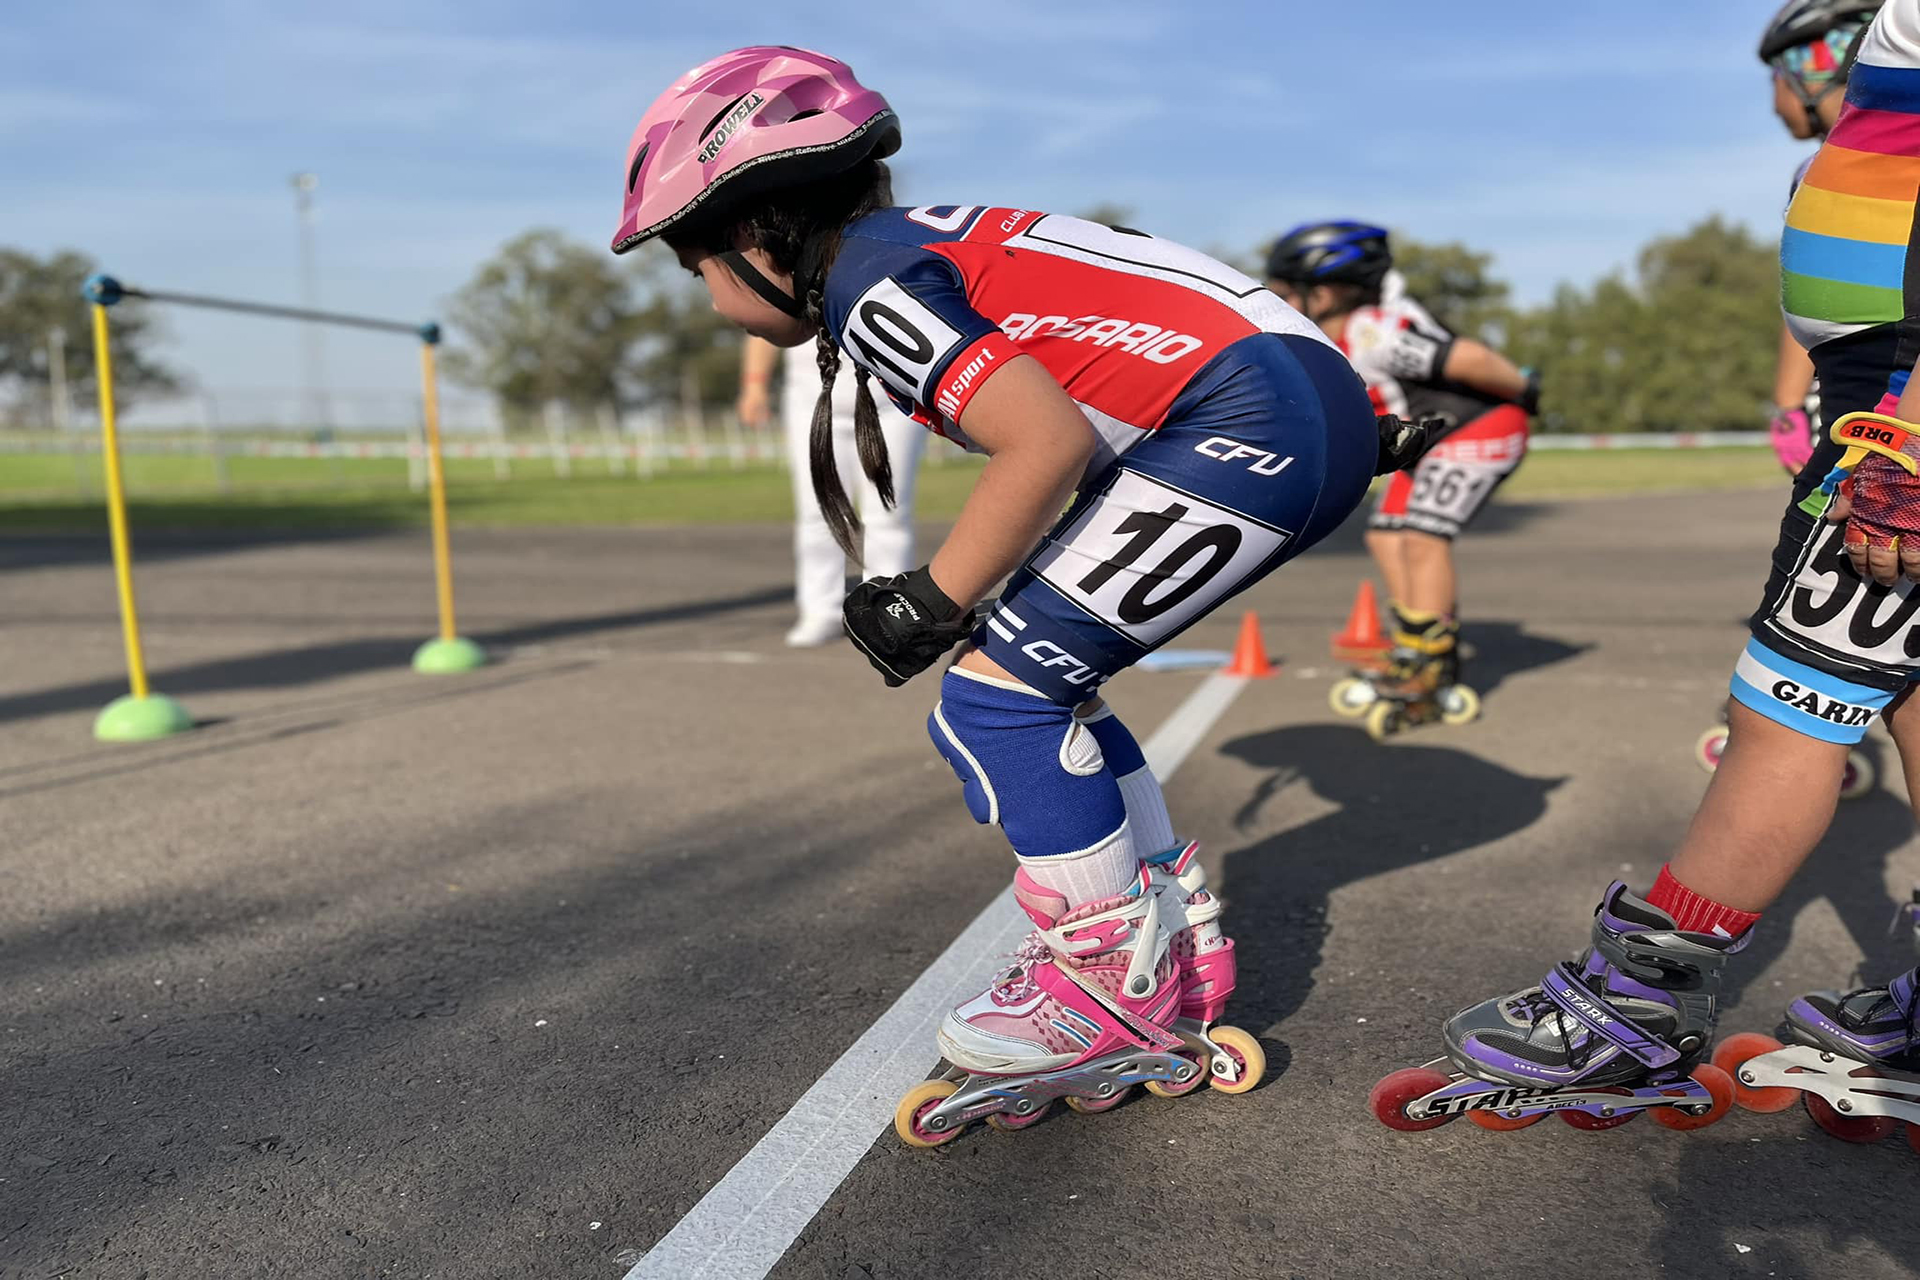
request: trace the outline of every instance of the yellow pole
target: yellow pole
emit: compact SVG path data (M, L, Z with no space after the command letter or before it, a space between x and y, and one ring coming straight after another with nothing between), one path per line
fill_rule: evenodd
M424 342L421 349L423 381L423 413L426 430L432 536L441 640L451 642L457 638L455 621L445 489L441 451L434 348L432 342Z
M106 307L97 303L92 305L92 322L102 430L102 449L106 483L111 542L131 692L135 699L147 699L149 691L142 650L131 571L131 559L118 440L115 420Z

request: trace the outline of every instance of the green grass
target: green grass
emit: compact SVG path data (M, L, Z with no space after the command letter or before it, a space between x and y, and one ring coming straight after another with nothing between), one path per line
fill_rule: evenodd
M223 492L210 458L136 454L126 459L130 519L135 529L405 527L426 522L426 500L406 487L406 463L397 459L309 459L228 458L228 492ZM792 519L790 479L782 468L758 465L735 470L718 463L706 471L681 463L648 479L609 474L601 460L575 460L573 478L559 480L545 463L515 462L513 479L498 481L491 460L453 459L447 466L452 521L463 526L634 525L783 522ZM1536 452L1501 493L1511 501L1643 492L1754 487L1786 483L1769 449L1738 448L1689 451ZM105 525L95 470L99 460L57 456L0 454L0 528L49 530L92 529ZM928 519L952 518L972 485L979 464L970 458L921 468L918 513Z

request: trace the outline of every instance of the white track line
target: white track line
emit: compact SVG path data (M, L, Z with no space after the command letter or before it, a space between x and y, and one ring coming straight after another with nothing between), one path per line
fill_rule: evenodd
M877 1133L890 1127L898 1097L927 1077L935 1028L953 1006L984 989L1031 926L1008 886L817 1081L779 1122L626 1275L625 1280L762 1280L868 1150ZM1162 781L1168 780L1245 686L1246 680L1214 673L1185 700L1142 747L1147 760Z

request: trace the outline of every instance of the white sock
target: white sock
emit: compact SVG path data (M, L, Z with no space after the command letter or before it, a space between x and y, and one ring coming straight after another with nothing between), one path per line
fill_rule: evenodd
M1140 863L1126 822L1116 832L1090 848L1062 855L1041 857L1019 856L1019 864L1035 882L1065 898L1070 908L1086 903L1116 896L1128 887L1139 875Z
M1148 856L1165 851L1178 843L1173 831L1162 789L1149 765L1117 779L1121 792L1134 847Z

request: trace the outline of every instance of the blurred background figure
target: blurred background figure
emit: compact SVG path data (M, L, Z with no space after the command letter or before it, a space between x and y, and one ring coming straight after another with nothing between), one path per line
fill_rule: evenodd
M809 431L822 380L811 343L781 351L763 339L749 336L742 355L738 412L743 425L756 428L768 422L772 410L771 383L776 365L781 367L781 412L795 508L796 621L785 637L790 647L823 646L842 635L842 607L846 594L846 558L837 545L815 496L807 465ZM854 378L836 377L832 401L836 460L840 475L850 483L864 530L862 577L891 577L914 569L913 509L918 466L926 432L886 401L878 406L893 470L896 505L889 511L861 469L854 443Z
M1455 724L1473 718L1479 704L1460 679L1458 588L1452 542L1525 458L1530 416L1538 410L1537 381L1487 344L1453 334L1407 294L1405 282L1394 271L1386 229L1354 221L1329 221L1296 226L1274 244L1267 262L1268 286L1338 344L1367 385L1376 409L1411 421L1437 419L1445 424L1423 456L1387 481L1368 524L1366 543L1386 582L1392 605L1394 646L1378 681L1342 681L1341 711L1363 715L1381 695L1407 706L1412 723L1437 710Z
M1804 140L1824 140L1843 104L1846 73L1869 24L1883 0L1788 0L1769 22L1757 54L1772 71L1773 109L1791 136ZM1812 360L1783 323L1779 344L1769 435L1776 454L1789 474L1797 474L1813 452L1822 419ZM1796 168L1787 193L1790 200L1813 158L1810 154Z

